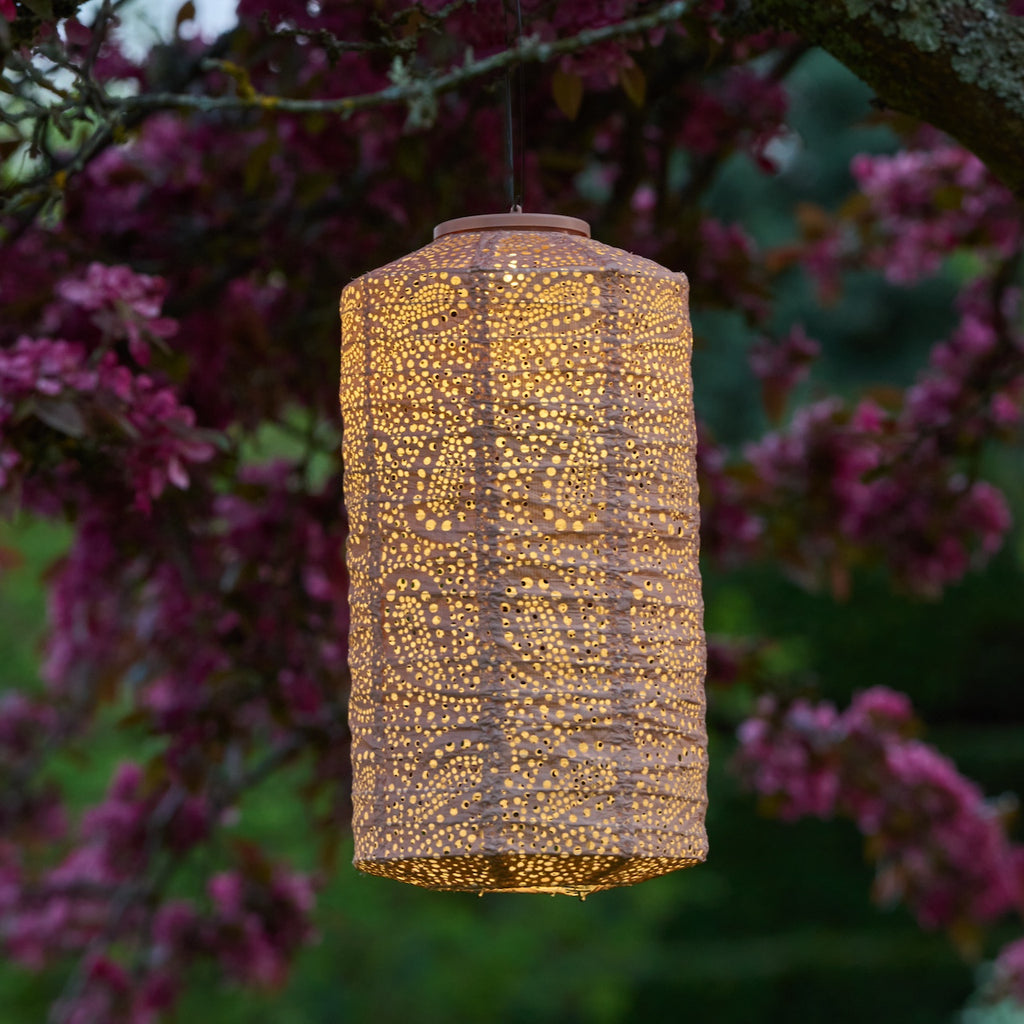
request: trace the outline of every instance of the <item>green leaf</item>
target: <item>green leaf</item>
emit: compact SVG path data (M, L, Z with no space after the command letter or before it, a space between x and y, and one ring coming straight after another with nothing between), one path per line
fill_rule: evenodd
M52 398L36 396L32 413L40 420L52 428L68 436L75 438L82 438L87 431L86 422L81 412L73 402L66 398Z
M176 16L175 25L176 32L180 29L182 25L195 19L196 15L196 10L195 5L191 0L187 0L179 9Z
M552 79L552 91L556 104L565 116L571 120L575 119L579 111L583 95L583 80L577 75L557 69L554 73Z
M619 71L619 81L627 96L638 108L644 105L646 93L646 78L644 72L634 64Z
M957 186L950 184L938 188L933 195L933 201L938 210L958 211L963 205L965 190Z
M23 5L39 17L43 19L53 19L53 11L52 0L22 0Z
M100 390L94 394L94 404L97 414L128 437L134 440L140 436L139 432L128 416L119 400L112 393Z
M270 162L277 149L278 145L276 138L268 138L251 151L244 173L244 189L246 193L251 195L257 191L264 182L269 180Z

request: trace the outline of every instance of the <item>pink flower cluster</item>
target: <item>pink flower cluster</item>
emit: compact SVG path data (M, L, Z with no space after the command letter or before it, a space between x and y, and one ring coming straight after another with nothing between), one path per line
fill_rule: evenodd
M1012 195L975 156L957 145L941 144L927 149L905 150L892 155L876 156L861 154L853 160L851 170L862 191L871 201L872 258L894 284L912 282L935 272L947 256L957 248L968 244L975 253L1004 259L1020 242L1020 225Z
M148 971L130 970L107 954L86 953L81 966L82 978L80 989L73 998L56 1003L55 1009L60 1013L59 1019L66 1024L105 1024L116 1021L120 1024L155 1024L176 999L181 984L168 971L159 969Z
M395 181L383 172L391 157L379 131L366 136L365 157L354 152L348 132L312 137L285 120L269 135L244 133L226 153L219 129L211 122L189 122L167 114L147 119L132 146L106 149L67 192L66 221L71 232L91 239L96 248L136 265L163 264L162 280L136 276L152 283L150 297L172 288L182 307L173 349L176 392L181 403L195 410L200 422L216 430L235 422L250 427L278 413L299 394L326 409L335 396L329 384L328 361L320 333L287 328L288 317L307 312L306 286L284 289L279 261L301 282L311 271L317 249L292 233L297 167L311 173L320 165L327 180L329 166L366 164L365 173L383 188L394 190ZM217 269L195 259L205 237L240 231L254 234L232 271L218 286L216 303L199 298ZM371 244L355 230L352 219L334 216L317 224L317 242L348 266L354 266L353 249ZM78 306L73 335L48 328L49 334L79 338L82 320L99 315ZM76 299L101 292L102 282L85 281L70 293ZM147 323L143 338L158 349L163 320ZM272 326L296 338L291 347L276 347ZM310 361L322 365L310 392ZM274 93L285 86L269 80L265 86ZM264 162L250 154L268 151L274 149ZM211 195L209 181L215 177L221 184ZM134 303L129 324L142 313ZM337 196L325 201L328 206L343 205ZM265 370L272 357L273 372Z
M784 412L787 401L794 387L808 375L810 366L820 353L820 346L817 341L809 338L801 325L796 325L785 337L778 341L765 337L760 338L751 349L749 355L751 368L761 382L763 403L770 419L777 422Z
M919 429L935 435L955 433L961 441L965 438L975 442L1004 435L1018 425L1024 413L1024 339L1013 326L1021 314L1021 296L1018 289L1008 289L993 299L991 282L983 279L963 289L957 303L960 320L949 339L933 350L928 368L915 385L908 390L902 420L906 429Z
M134 906L123 921L111 919L111 902L118 888L130 884L141 876L165 841L185 850L206 836L209 825L207 812L198 799L165 788L146 793L141 768L131 763L120 766L104 801L86 812L79 826L76 845L60 863L37 876L29 875L18 902L5 908L0 936L10 956L30 966L40 967L60 953L84 949L109 929L117 933L139 924L141 909Z
M191 222L185 218L189 202L196 203L204 180L204 159L208 151L206 140L211 129L191 125L169 114L146 120L132 147L107 149L88 166L80 183L69 191L67 217L79 233L99 239L115 235L126 258L135 258L156 240L151 236L159 224L165 224L164 231L169 233L160 241L166 246L188 231ZM150 198L158 189L161 204L155 208ZM166 217L180 211L180 218L168 223ZM224 154L229 160L234 154Z
M1024 1006L1024 939L1019 939L1003 948L995 961L991 978L984 994L988 1000L993 1001L1008 999ZM1024 15L1024 4L1019 13Z
M589 28L613 24L638 13L635 0L604 0L592 5L564 3L549 7L546 19L541 12L543 8L532 16L527 12L529 32L535 32L545 39L552 39L574 35ZM603 85L615 84L621 72L634 66L629 51L639 49L642 44L636 40L620 40L609 42L563 59L560 64L563 69L576 74L592 84Z
M997 808L987 803L978 787L958 773L954 765L932 747L913 737L915 724L907 697L880 687L859 693L843 713L827 702L814 703L801 699L783 705L773 697L762 698L755 714L740 726L735 768L750 787L766 799L766 805L786 821L809 815L826 818L837 814L852 819L865 836L877 869L874 895L884 904L903 900L925 928L948 927L987 921L1024 907L1024 849L1011 845Z
M851 568L870 561L884 564L904 587L931 597L997 552L1012 523L1005 496L991 483L968 477L969 462L989 439L1013 435L1024 413L1024 343L1013 327L1021 307L1016 290L998 291L985 279L966 288L959 299L960 320L950 337L935 348L929 366L895 409L865 397L853 407L833 396L797 409L789 423L745 447L745 462L733 463L703 434L699 453L706 550L728 557L777 557L805 586L828 585L839 594L847 592ZM766 409L774 417L781 415L789 391L815 355L816 345L798 330L780 344L760 342L751 353L752 365L764 384Z
M845 592L848 567L868 558L882 561L905 586L925 595L935 595L946 585L961 578L974 561L982 561L999 548L1011 522L1003 494L986 481L969 481L929 443L928 435L901 431L897 421L868 399L851 411L835 397L801 408L785 430L771 433L747 448L746 455L757 476L750 483L750 503L766 519L765 547L788 564L798 578L809 584L827 580L839 593Z
M188 581L171 561L154 566L134 596L134 642L139 652L148 651L149 672L140 689L141 700L159 731L171 734L171 758L187 758L189 750L202 741L211 716L238 715L241 708L223 704L226 696L205 683L213 676L226 683L233 678L266 678L264 696L277 711L254 702L244 717L248 730L275 719L305 727L330 723L338 713L337 699L346 669L348 619L347 578L342 561L343 529L331 493L313 497L296 486L295 465L283 461L247 468L239 474L240 491L216 498L207 522L194 522L191 554L202 574L200 587ZM187 650L178 642L184 633L193 639ZM78 606L88 603L88 594L79 589Z
M152 357L151 346L175 335L178 329L177 321L160 315L168 287L163 279L137 273L126 266L92 262L81 277L61 279L57 290L61 301L48 310L44 322L45 333L78 339L93 349L124 341L132 358L140 366L149 366Z
M48 644L45 674L52 692L70 707L89 708L116 697L131 701L137 719L166 741L155 774L131 763L121 766L104 800L84 814L61 861L41 871L22 862L16 846L0 848L0 939L11 956L34 968L85 950L81 987L62 1019L155 1022L178 997L185 971L196 959L216 959L228 976L248 985L279 986L297 950L312 939L313 886L309 878L263 860L257 849L239 846L241 864L208 880L209 910L181 901L160 902L145 888L158 864L184 857L225 822L223 762L227 743L236 762L272 743L302 734L307 748L318 748L312 782L337 802L347 779L347 747L342 704L346 667L347 601L342 552L344 529L336 480L319 496L306 490L297 465L281 461L240 471L236 490L194 508L188 531L176 531L167 516L122 521L115 502L95 501L83 507L75 545L54 576L51 613L56 626ZM37 728L35 708L22 701L0 720L0 778L4 771L4 743L9 741L12 765L49 734ZM34 833L54 847L64 834L46 834L33 818ZM136 942L142 952L131 972L122 960ZM64 823L58 806L51 815L55 827Z
M169 484L182 489L189 487L188 464L206 462L214 453L213 445L196 429L194 412L179 402L174 392L146 375L131 372L110 351L91 361L81 345L51 338L22 338L10 349L0 352L0 443L4 469L0 487L9 485L15 466L28 476L41 472L48 473L51 484L59 479L60 458L68 437L92 443L108 452L111 475L121 476L134 495L136 508L148 510ZM42 437L31 427L40 422L53 432Z
M187 533L170 521L139 518L116 529L119 511L113 504L93 503L83 510L75 543L52 581L50 614L54 627L47 644L44 674L53 692L79 702L96 700L111 677L132 679L129 695L155 731L167 737L166 760L174 776L193 787L223 755L223 736L229 732L242 744L291 728L321 733L332 749L330 772L346 751L339 702L344 692L348 633L347 578L343 563L344 522L338 516L337 481L323 494L310 494L301 487L295 465L283 461L241 470L236 493L218 496L204 509L194 508Z
M96 506L87 506L80 515L74 543L56 571L48 596L49 632L45 646L41 673L52 694L77 706L88 706L104 675L109 676L128 667L132 656L125 642L124 626L130 615L130 589L124 583L145 571L138 560L126 560L111 530L110 512Z
M684 108L685 115L679 130L681 144L699 156L719 153L723 149L742 148L749 152L763 170L774 171L775 167L766 154L767 145L780 133L788 107L788 99L780 83L759 74L748 66L732 67L717 81L691 93Z
M315 902L314 888L308 876L278 868L273 870L268 881L261 882L238 871L223 872L211 878L208 888L214 907L214 914L210 925L216 932L210 947L215 949L227 973L242 982L263 987L277 987L285 980L289 964L295 952L316 937L308 921Z
M0 353L0 489L13 485L15 471L40 492L64 490L61 499L78 498L87 486L77 476L77 455L69 440L106 455L106 475L111 481L121 479L134 497L135 507L148 511L169 484L182 489L189 487L189 464L206 462L213 456L213 445L195 425L195 413L180 402L172 389L123 363L111 346L124 339L136 363L149 362L151 340L169 337L177 327L173 321L157 316L162 299L162 283L120 267L103 267L93 264L83 278L62 281L60 290L64 302L51 307L44 318L74 338L22 337Z
M53 785L34 777L33 768L45 754L60 723L58 712L52 705L17 690L0 695L0 873L6 857L14 854L5 844L19 837L30 837L45 842L53 842L62 839L66 832L66 816L58 793ZM4 898L0 895L0 915Z
M41 873L27 871L16 859L0 856L0 942L10 957L37 969L66 954L85 952L81 986L62 1019L73 1021L125 1021L131 1024L151 1024L178 999L184 970L204 955L220 958L227 973L245 984L279 986L296 951L315 937L309 921L315 899L311 878L263 860L254 861L251 850L242 868L214 875L209 882L210 909L202 913L189 902L173 899L158 903L150 915L144 905L162 895L146 888L146 871L158 857L186 852L206 838L214 822L207 802L173 785L147 783L140 766L129 763L119 767L104 801L83 815L75 846L60 864ZM142 940L151 944L132 973L113 953L100 951L120 944L127 950Z
M714 439L705 424L698 422L697 464L701 507L701 549L704 554L713 556L728 564L757 556L765 526L764 519L750 507L747 483L730 463L727 450Z
M755 241L737 224L726 224L709 217L701 220L699 229L700 239L699 259L693 267L692 284L703 305L716 304L742 313L752 322L760 322L769 312L769 293L766 282L762 277L761 262Z

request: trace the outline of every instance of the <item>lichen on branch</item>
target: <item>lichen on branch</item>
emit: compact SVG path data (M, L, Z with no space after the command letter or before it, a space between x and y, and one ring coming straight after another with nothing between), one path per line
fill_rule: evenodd
M765 23L787 28L829 52L875 90L882 104L940 127L980 157L1019 197L1024 191L1024 18L1012 14L1005 0L749 0L749 11Z

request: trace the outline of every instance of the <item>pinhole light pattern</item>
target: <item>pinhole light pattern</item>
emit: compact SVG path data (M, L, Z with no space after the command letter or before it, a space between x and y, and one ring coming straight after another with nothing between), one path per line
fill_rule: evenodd
M634 883L705 859L706 756L703 683L706 658L698 561L698 504L686 278L643 258L561 230L491 230L454 232L349 284L342 293L341 397L349 532L351 702L355 863L363 871L442 890L563 892L579 894Z

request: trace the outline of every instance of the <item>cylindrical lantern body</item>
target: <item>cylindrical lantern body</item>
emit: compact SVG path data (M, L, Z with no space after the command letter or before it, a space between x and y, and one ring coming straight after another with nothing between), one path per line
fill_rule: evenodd
M587 892L637 882L705 859L706 761L703 684L705 655L698 559L698 505L686 278L644 259L572 232L536 227L459 230L348 285L342 295L341 394L351 587L351 699L355 864L364 871L441 890Z

